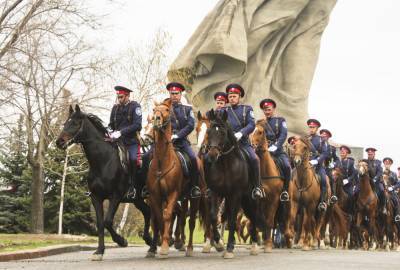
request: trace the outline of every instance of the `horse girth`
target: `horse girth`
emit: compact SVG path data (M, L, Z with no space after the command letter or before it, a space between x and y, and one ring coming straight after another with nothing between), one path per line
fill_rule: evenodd
M157 170L156 173L156 179L158 182L170 172L174 168L176 163L175 161L175 159L169 169L165 170L164 172L161 170Z
M298 192L301 194L301 193L305 192L310 189L313 184L314 181L318 183L318 180L316 172L308 165L309 166L305 166L304 169L305 171L310 170L311 170L312 176L312 178L308 186L304 187L299 187L298 182L299 181L294 181L296 187ZM299 179L299 177L296 178ZM322 182L322 179L321 180Z

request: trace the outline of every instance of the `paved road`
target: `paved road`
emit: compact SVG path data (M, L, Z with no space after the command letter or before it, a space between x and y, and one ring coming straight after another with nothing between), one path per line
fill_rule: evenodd
M14 262L0 263L0 269L52 269L66 269L70 270L103 269L111 270L128 269L144 269L148 270L155 269L191 270L198 269L215 269L219 270L226 269L234 269L249 270L262 269L297 270L322 269L326 270L333 269L337 270L342 269L377 269L381 270L388 269L399 269L400 265L400 252L367 251L318 250L306 252L298 250L275 250L270 254L261 253L257 256L250 256L248 250L244 247L238 247L235 251L235 258L230 260L224 260L221 256L221 254L214 251L210 254L204 254L200 253L200 248L196 246L194 257L185 257L183 252L171 251L169 259L148 259L144 258L147 248L143 247L129 247L127 248L116 248L106 250L103 262L93 262L88 259L93 251L85 251L47 257L38 259Z

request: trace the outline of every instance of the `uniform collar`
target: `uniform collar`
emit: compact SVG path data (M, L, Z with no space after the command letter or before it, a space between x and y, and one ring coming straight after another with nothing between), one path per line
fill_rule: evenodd
M172 103L173 107L178 107L183 104L180 102L176 102L178 103Z

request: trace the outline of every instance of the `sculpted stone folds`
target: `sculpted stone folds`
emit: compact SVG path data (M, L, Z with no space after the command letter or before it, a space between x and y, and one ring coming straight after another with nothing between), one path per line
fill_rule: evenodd
M259 101L266 97L274 98L278 104L278 113L287 119L289 130L296 133L304 133L305 123L308 116L308 96L319 53L321 36L328 23L330 14L337 0L221 0L205 18L171 66L168 75L169 79L182 81L191 88L188 95L189 101L198 109L202 111L208 110L213 102L213 92L224 90L226 85L233 82L240 83L246 91L245 102L254 106L257 116L261 116L261 111L257 109Z

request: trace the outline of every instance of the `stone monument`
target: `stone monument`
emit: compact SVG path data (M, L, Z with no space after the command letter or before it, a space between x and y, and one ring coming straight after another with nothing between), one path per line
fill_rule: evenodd
M273 98L278 104L278 114L284 116L287 120L289 131L299 134L304 134L306 126L305 122L308 117L308 97L311 84L318 58L321 36L328 23L330 14L337 0L220 0L215 7L204 19L170 67L168 74L169 80L177 80L185 84L189 89L187 97L196 109L203 111L209 110L213 101L213 93L217 91L224 91L226 85L230 83L240 83L246 91L245 102L254 106L256 117L263 115L258 106L260 100L267 97Z

